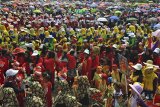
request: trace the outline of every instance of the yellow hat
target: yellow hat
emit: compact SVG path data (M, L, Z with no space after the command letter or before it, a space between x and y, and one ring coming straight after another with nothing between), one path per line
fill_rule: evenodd
M8 37L6 37L6 41L9 42L10 40L10 38Z
M84 28L82 28L80 32L81 32L82 35L85 35L86 33L86 29Z
M72 29L71 31L70 29L70 34L73 35L75 35L75 31Z
M4 31L5 29L6 31L6 27L4 25L0 25L0 30Z
M56 26L55 28L54 26L52 29L53 32L56 32L57 30Z
M96 28L92 27L90 28L92 33L94 33L95 29Z
M46 37L47 37L51 34L47 31L44 32L46 33L44 33Z
M52 27L50 25L48 28L48 31L52 32L50 31L52 31Z
M32 36L36 36L36 34L34 28L32 28L30 29L30 33Z
M63 42L67 42L67 38L65 36L63 39Z
M116 25L114 28L114 33L119 33L119 29Z
M9 36L9 34L7 30L5 30L3 31L4 35Z
M131 25L130 24L129 29L133 32L135 32L135 26Z
M42 34L44 33L44 27L40 27L42 28L39 28L39 33Z
M53 42L53 43L57 43L57 41L54 37Z

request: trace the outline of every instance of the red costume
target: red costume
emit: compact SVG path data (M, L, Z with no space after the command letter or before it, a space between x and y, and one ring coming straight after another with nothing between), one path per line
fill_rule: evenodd
M45 96L46 101L47 105L47 107L52 107L52 83L48 81L42 81L42 84L44 88L46 93Z
M154 64L159 66L160 68L160 57L155 57L153 63L154 61Z
M91 79L91 73L92 61L91 57L88 57L87 59L83 61L82 68L82 75L87 75L89 80Z
M44 68L51 73L51 77L52 79L51 78L52 84L54 84L54 80L55 66L55 62L53 58L48 58L44 60Z

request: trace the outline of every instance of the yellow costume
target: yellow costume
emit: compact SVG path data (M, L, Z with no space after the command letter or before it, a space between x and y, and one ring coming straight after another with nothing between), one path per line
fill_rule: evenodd
M151 67L147 66L144 70L144 81L143 79L144 83L144 90L153 91L153 83L155 78L158 78L156 74L155 75L153 67Z

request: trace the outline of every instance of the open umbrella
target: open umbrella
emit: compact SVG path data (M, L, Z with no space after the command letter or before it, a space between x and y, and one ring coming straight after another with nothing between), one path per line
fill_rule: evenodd
M151 18L150 18L146 21L153 22L157 22L157 18L153 17Z
M160 22L158 25L157 23L154 27L154 29L160 29Z
M32 11L35 13L42 13L41 10L37 9L37 10Z
M105 18L101 17L102 18L98 18L97 21L101 22L105 22L109 21Z
M133 18L128 18L127 21L137 21L139 19Z
M115 15L121 15L123 13L120 11L115 11Z
M160 37L160 29L159 29L154 32L152 32L152 36L159 37Z
M22 48L16 48L12 51L12 55L13 54L25 53L26 50Z
M94 8L98 6L96 3L93 3L89 6L93 8Z
M81 5L83 3L79 1L76 1L75 4L77 5Z
M115 14L121 14L123 12L119 11L115 11Z
M7 12L11 11L8 9L10 8L2 8L2 11Z
M113 20L119 20L119 17L115 16L111 16L110 19Z

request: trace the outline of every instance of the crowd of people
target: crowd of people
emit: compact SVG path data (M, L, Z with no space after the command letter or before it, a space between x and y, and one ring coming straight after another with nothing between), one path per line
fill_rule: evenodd
M0 3L0 105L3 107L140 107L159 107L160 105L160 29L160 5L153 3L140 4L132 3L91 2L83 2L77 1L71 2L67 1L44 3L46 2L11 2Z

